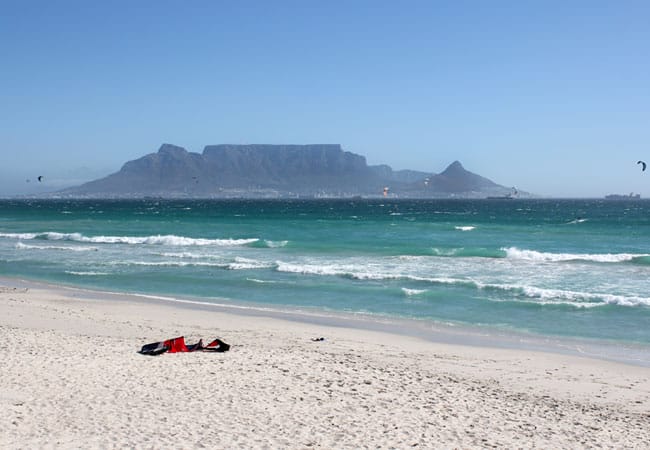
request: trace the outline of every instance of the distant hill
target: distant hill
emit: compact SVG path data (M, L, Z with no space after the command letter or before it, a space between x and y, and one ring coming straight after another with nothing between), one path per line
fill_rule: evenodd
M390 196L421 198L450 197L468 197L477 198L508 193L510 189L464 169L460 162L456 161L439 174L408 170L395 171L387 165L368 166L363 156L342 150L341 146L332 144L298 145L210 145L205 147L202 154L189 152L184 148L164 143L158 151L128 162L117 172L103 178L57 192L58 196L98 198L132 198L145 197L186 198L190 197L205 198L256 197L265 198L288 197L381 197L385 192Z
M459 161L455 161L450 165L441 173L432 177L427 187L428 190L434 192L456 193L467 192L479 192L485 190L490 190L502 188L503 187L490 180L466 170Z

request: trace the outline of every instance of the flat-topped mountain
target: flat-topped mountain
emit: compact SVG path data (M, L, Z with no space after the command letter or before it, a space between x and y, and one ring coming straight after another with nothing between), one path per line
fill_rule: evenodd
M119 171L108 176L58 193L63 196L78 197L134 198L146 196L167 197L205 197L212 198L235 197L342 197L359 196L378 197L383 195L416 198L439 197L484 197L488 195L507 193L509 189L466 170L456 161L440 174L435 174L411 170L394 171L387 165L368 166L365 157L344 150L336 144L292 145L207 145L201 154L189 152L184 148L164 143L158 151L125 163Z

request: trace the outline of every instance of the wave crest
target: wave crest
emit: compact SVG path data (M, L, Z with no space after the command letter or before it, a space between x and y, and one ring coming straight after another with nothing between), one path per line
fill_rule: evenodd
M515 247L502 248L508 258L533 261L546 262L585 261L607 263L617 263L626 262L649 257L649 254L632 254L628 253L610 254L585 254L559 253L543 252L532 250L519 249Z
M32 245L24 244L23 242L19 242L15 245L17 249L32 250L48 250L71 251L79 252L90 251L98 251L97 247L81 246L60 246L48 245L44 246Z
M138 237L136 236L86 236L80 233L42 232L44 233L0 233L0 237L13 239L28 240L69 241L77 242L101 244L156 245L179 246L243 246L252 244L260 240L256 238L230 239L215 239L195 238L173 235L155 235Z

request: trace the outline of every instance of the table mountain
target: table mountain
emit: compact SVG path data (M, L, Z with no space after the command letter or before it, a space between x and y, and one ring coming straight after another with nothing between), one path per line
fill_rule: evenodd
M387 195L405 197L484 197L488 194L506 193L508 189L480 176L465 170L457 160L439 175L411 170L394 171L387 165L368 166L363 156L342 150L341 146L336 144L292 145L207 145L201 154L189 152L184 148L164 143L158 151L128 162L116 173L57 193L64 196L101 198L132 198L150 196L175 198L180 197L319 197L382 196L386 187Z

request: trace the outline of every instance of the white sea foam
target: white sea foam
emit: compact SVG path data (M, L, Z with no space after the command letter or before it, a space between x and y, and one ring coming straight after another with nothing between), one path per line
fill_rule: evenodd
M82 241L86 242L103 243L143 244L148 245L188 246L237 246L248 245L259 240L255 238L247 239L211 239L193 238L171 235L158 235L156 236L139 237L117 236L111 236L83 237Z
M454 227L456 230L463 231L471 231L475 229L477 227L473 226L456 226Z
M476 282L466 279L447 277L425 277L410 275L405 277L403 277L409 280L416 281L426 282L434 284L456 285L467 286L475 286Z
M129 266L172 267L205 267L228 268L228 264L224 263L217 263L194 261L190 262L182 261L136 261L133 260L129 261L122 261L109 263L112 265L119 266Z
M43 232L45 233L0 233L0 237L27 240L40 239L57 241L62 240L88 243L109 244L161 245L176 246L239 246L248 245L258 241L258 238L235 239L214 239L194 238L172 235L156 235L139 237L133 236L86 236L78 233Z
M408 296L415 296L427 292L427 290L423 289L411 289L403 287L401 289L404 294Z
M254 283L265 284L276 284L280 282L273 280L264 280L252 278L246 278L246 280Z
M64 246L44 245L46 246L32 245L25 244L22 242L18 242L15 247L19 249L34 250L48 250L71 251L79 252L90 251L98 251L97 247L81 246Z
M86 271L66 271L64 272L72 275L83 276L103 276L110 275L110 274L106 272Z
M361 264L329 264L325 263L317 264L312 263L306 264L281 262L277 262L277 270L281 272L298 273L310 275L345 277L358 280L404 280L437 285L445 285L463 287L472 289L489 290L508 292L506 296L500 294L495 297L487 297L492 301L513 301L528 302L543 305L569 305L581 308L588 308L608 305L631 306L650 306L650 298L637 296L631 296L600 292L575 291L563 289L541 287L529 285L501 283L488 283L467 278L450 276L437 276L431 277L414 274L407 269L400 271L392 270L389 266ZM401 287L402 292L408 296L420 294L428 290Z
M393 275L384 273L380 271L373 271L372 265L363 266L359 264L307 264L291 263L276 261L276 268L279 272L298 273L312 275L335 276L343 276L363 280L397 279L400 275Z
M271 268L276 266L272 263L253 260L237 257L233 262L219 262L197 261L188 261L176 260L160 261L132 260L115 262L109 263L112 265L121 266L166 267L211 267L230 270L239 270L256 269Z
M399 260L404 261L418 261L422 259L422 256L410 255L399 255L398 258Z
M284 247L288 244L288 240L276 241L266 240L264 241L267 247L272 248L277 248Z
M465 285L474 283L465 279L460 279L449 277L428 277L407 273L408 270L401 271L392 266L379 264L355 263L344 264L324 263L296 263L276 261L276 270L280 272L295 273L310 275L331 276L345 277L360 280L406 280L431 283L436 284L454 284Z
M228 269L233 270L241 270L258 269L269 268L274 267L274 264L245 258L237 257L234 262L229 263L227 266Z
M0 238L15 239L19 239L28 240L35 239L38 234L36 233L0 233Z
M546 305L559 304L566 304L577 307L586 308L609 305L630 306L650 306L650 298L646 297L620 295L607 293L594 292L574 291L562 289L548 288L543 288L534 286L499 284L489 284L476 282L476 286L480 289L496 289L506 291L513 291L521 293L523 297L528 299L534 303Z
M632 260L639 257L646 257L650 254L631 254L627 253L611 254L585 254L559 253L541 252L533 250L524 250L513 247L501 249L505 251L508 258L533 261L548 262L577 261L585 261L609 263L618 263Z
M187 252L163 252L159 253L152 253L155 255L164 257L175 258L198 259L202 259L210 257L210 255L205 255L197 253Z
M456 248L446 249L436 248L432 248L432 251L433 255L438 256L454 256L458 254L458 252L462 250L463 249Z

